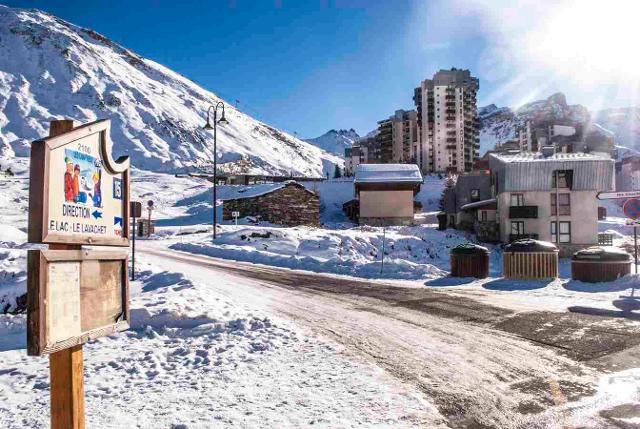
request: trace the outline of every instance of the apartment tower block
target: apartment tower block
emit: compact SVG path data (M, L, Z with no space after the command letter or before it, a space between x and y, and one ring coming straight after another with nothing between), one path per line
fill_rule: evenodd
M414 92L414 101L417 113L417 121L420 137L415 155L415 161L423 172L458 172L471 171L473 161L479 157L479 131L480 125L477 109L476 95L479 88L479 80L471 75L469 70L454 69L441 70L436 73L433 78L424 80Z

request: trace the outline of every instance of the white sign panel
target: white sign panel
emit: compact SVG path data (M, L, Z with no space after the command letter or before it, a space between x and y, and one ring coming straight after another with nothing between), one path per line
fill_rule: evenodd
M601 200L610 199L619 199L632 198L636 198L640 197L640 191L623 191L621 192L601 192L597 194L597 198Z
M81 334L80 294L80 262L58 262L49 264L48 269L48 283L47 296L48 304L47 325L49 328L47 334L47 343L54 343L65 340Z

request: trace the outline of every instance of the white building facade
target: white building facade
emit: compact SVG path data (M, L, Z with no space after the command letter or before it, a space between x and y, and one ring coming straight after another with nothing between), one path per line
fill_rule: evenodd
M586 246L598 244L598 207L597 192L614 190L614 161L604 156L580 153L558 153L550 154L534 153L520 153L518 154L492 154L490 158L492 191L497 203L497 219L501 241L507 243L524 238L533 238L555 243L566 255Z
M473 161L479 157L479 119L477 113L477 92L479 88L479 80L471 75L469 70L454 69L448 70L441 70L434 75L433 79L425 79L414 92L414 100L417 112L417 120L420 131L420 142L417 148L416 161L423 172L458 172L471 171Z

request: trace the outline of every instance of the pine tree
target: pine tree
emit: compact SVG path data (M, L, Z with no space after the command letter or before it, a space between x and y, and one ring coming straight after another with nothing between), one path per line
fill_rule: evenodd
M337 165L335 165L334 178L338 178L342 177L341 171L339 166Z

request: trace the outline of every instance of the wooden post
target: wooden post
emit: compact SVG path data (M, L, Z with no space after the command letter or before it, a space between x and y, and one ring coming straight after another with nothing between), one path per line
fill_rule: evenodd
M51 429L84 429L84 402L83 369L83 353L82 344L50 354L50 381L51 409Z
M84 401L83 368L83 355L82 344L73 347L49 354L50 373L51 419L51 429L84 429ZM73 120L55 120L50 122L50 130L49 135L52 137L73 130L75 125ZM77 250L82 249L80 245L51 244L48 249L57 250Z

